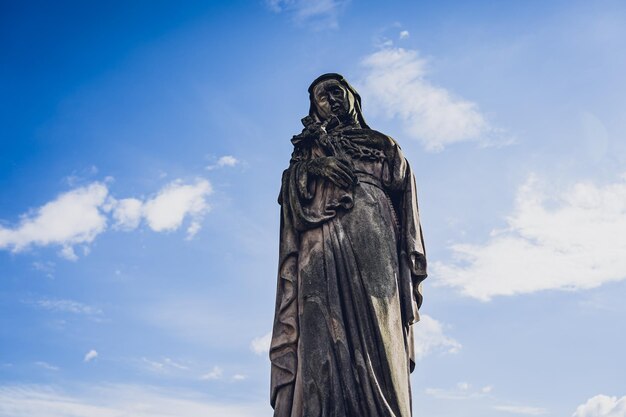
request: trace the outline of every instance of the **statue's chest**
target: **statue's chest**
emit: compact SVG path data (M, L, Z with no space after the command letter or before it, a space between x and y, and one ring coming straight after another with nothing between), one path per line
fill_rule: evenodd
M312 157L333 156L347 160L360 161L371 163L382 163L386 157L385 153L382 150L358 144L353 142L347 138L342 136L326 136L318 139L315 143L312 149Z

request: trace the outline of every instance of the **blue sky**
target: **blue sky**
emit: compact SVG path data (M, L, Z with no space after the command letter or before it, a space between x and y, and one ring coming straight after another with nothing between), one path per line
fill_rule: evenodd
M435 2L419 1L261 0L250 2L3 2L0 12L0 417L218 416L270 417L267 336L272 323L278 247L279 180L291 152L290 140L308 109L307 85L321 73L340 72L359 90L369 125L398 139L416 174L431 275L425 283L424 319L416 327L419 361L412 378L415 415L485 417L510 415L596 417L625 417L626 270L626 6L620 1Z

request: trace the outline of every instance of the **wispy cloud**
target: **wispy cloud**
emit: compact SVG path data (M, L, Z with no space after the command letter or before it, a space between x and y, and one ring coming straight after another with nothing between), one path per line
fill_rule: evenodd
M54 277L55 267L55 263L50 261L44 262L36 261L32 263L33 269L34 269L43 273L49 278L53 279Z
M455 262L449 263L437 262L432 269L440 284L458 288L466 295L486 302L495 296L520 294L552 289L565 290L581 290L597 287L608 282L626 280L626 176L622 181L602 186L589 182L579 182L565 191L545 190L538 178L532 175L527 182L519 188L514 212L507 218L507 227L503 230L493 230L490 238L485 244L456 244L452 246Z
M186 373L191 369L188 365L176 360L166 357L157 360L153 360L143 357L141 361L143 368L153 372L164 374L181 373Z
M89 252L89 245L96 237L107 229L110 216L114 220L115 228L125 230L134 230L143 220L153 231L164 232L177 230L187 218L191 219L186 235L191 238L201 227L200 222L209 209L206 199L212 192L211 184L206 179L199 179L192 183L186 183L181 180L176 180L163 187L155 196L144 201L136 198L130 198L118 200L111 196L106 183L97 182L62 193L55 199L32 211L22 215L19 224L13 228L0 226L0 248L20 252L32 246L60 246L59 255L69 260L76 260L78 256L75 251L76 245L82 245L84 255Z
M439 352L448 353L458 353L463 346L458 342L444 333L444 325L440 322L427 315L422 314L419 322L414 326L415 344L415 354L417 359L421 359L430 354Z
M375 52L363 59L364 74L359 84L359 88L370 112L375 115L381 115L390 119L399 120L408 136L419 141L428 151L441 151L447 146L458 142L473 141L483 145L492 144L496 130L489 123L480 111L475 103L456 96L444 88L435 85L428 81L428 60L419 56L418 51L394 47L389 40L381 50ZM408 38L408 32L404 31L399 37Z
M338 18L341 12L349 2L348 0L265 0L269 9L276 13L286 13L292 17L295 23L310 26L316 29L338 28Z
M154 359L143 357L136 363L142 370L164 377L190 381L214 381L218 380L236 382L246 380L248 375L238 372L231 372L225 371L220 365L208 366L205 364L200 364L193 362L165 357Z
M86 315L99 315L103 312L98 308L76 301L67 299L54 299L44 298L42 299L25 301L25 303L50 311Z
M427 388L425 391L426 394L434 398L444 400L465 400L485 397L492 391L493 387L491 386L486 386L476 389L472 387L472 385L467 382L459 382L455 387L450 389L434 388Z
M524 415L529 415L534 416L547 414L548 410L544 408L538 407L527 406L513 405L497 405L492 407L493 409L509 413Z
M46 362L42 361L39 361L35 362L35 366L36 364L39 368L40 367L49 371L57 371L61 369L58 366L52 365Z
M573 417L626 417L626 395L620 398L603 395L596 395L588 400L587 402L577 407L576 411L574 412Z
M200 379L203 380L214 380L219 379L221 378L223 374L223 370L219 367L218 366L214 366L210 371L202 375L201 375Z
M247 417L258 417L267 414L267 404L249 404L218 402L195 392L170 388L165 390L147 386L123 385L107 385L91 387L79 393L70 394L51 386L29 385L2 385L0 389L0 416L23 417L185 417L212 416Z

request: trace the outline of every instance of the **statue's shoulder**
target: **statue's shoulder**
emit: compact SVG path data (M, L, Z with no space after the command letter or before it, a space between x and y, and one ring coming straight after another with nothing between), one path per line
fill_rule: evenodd
M368 132L369 135L374 136L378 136L387 140L393 145L398 148L400 149L400 145L399 144L393 137L374 129L368 127L361 130Z

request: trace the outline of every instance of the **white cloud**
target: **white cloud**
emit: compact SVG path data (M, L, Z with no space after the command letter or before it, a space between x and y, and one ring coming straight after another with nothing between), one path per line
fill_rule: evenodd
M13 228L0 226L0 248L20 252L32 246L60 246L59 256L74 261L79 259L74 247L81 244L83 254L87 255L90 250L88 245L100 234L105 231L110 217L114 220L114 228L124 230L135 230L144 219L149 227L155 232L172 231L178 229L186 218L190 218L190 224L187 229L187 237L191 238L200 230L202 217L210 210L206 199L212 192L211 184L206 179L199 179L192 183L185 183L178 179L164 186L154 197L144 201L136 198L116 199L110 195L106 184L98 182L60 194L56 199L27 214L22 215L19 224ZM223 164L231 164L233 160L227 159Z
M349 1L345 0L265 0L269 9L276 13L287 13L291 15L296 23L309 25L316 29L321 29L334 28L338 27L338 17L342 9L346 6Z
M391 119L399 120L408 136L421 142L425 149L431 151L441 151L446 146L454 143L466 141L475 141L485 145L490 143L495 131L480 112L476 104L455 96L444 88L433 85L425 78L427 74L427 60L420 57L417 51L388 46L364 58L362 64L365 69L365 74L359 86L368 110L375 114L379 114Z
M97 351L92 349L85 354L84 358L84 362L89 362L95 359L99 356Z
M416 359L421 359L429 354L436 352L453 353L458 353L462 347L460 343L444 334L443 325L438 321L427 315L422 314L419 322L413 326L415 339L415 351Z
M116 200L112 199L112 216L116 221L115 226L123 230L131 230L137 228L143 219L147 224L153 231L160 232L177 230L182 224L186 217L191 217L191 222L187 230L187 237L191 238L201 229L200 219L210 209L206 199L212 192L211 184L206 179L199 179L191 184L185 184L180 180L176 180L166 185L153 197L145 201L135 198Z
M544 408L527 406L509 405L498 405L493 407L495 410L502 411L515 414L530 415L543 415L548 413L548 410Z
M62 252L63 256L69 259L77 257L70 246L92 242L96 236L106 229L107 219L102 207L108 194L108 189L104 184L96 182L90 185L78 188L62 194L52 201L35 210L31 213L23 215L19 225L13 228L7 228L0 226L0 249L7 248L15 252L21 251L31 246L59 245L63 247Z
M194 184L185 184L180 181L174 181L165 187L153 198L144 203L143 211L146 221L151 229L158 232L163 231L171 231L177 229L182 223L186 216L190 216L194 219L198 219L210 209L205 198L212 193L212 188L210 184L207 180L201 179Z
M220 157L217 162L217 165L221 167L227 166L229 167L233 167L239 163L239 161L234 157L230 155L227 155Z
M229 155L225 155L218 158L217 162L213 164L206 167L207 170L213 170L218 168L227 167L233 167L241 163L240 162L239 160L233 156Z
M73 300L63 299L44 299L46 298L33 301L27 301L28 304L31 304L43 309L58 312L64 312L76 314L91 315L98 315L102 314L102 310Z
M270 346L271 342L272 332L268 332L268 333L262 336L254 338L251 342L250 347L252 351L258 355L261 355L269 353Z
M598 395L591 398L584 404L578 406L572 417L626 417L626 395L620 398L603 395Z
M21 417L188 417L211 416L248 417L259 417L267 415L269 406L265 404L249 404L218 402L203 395L192 391L171 389L165 390L152 387L127 385L107 385L90 387L80 393L68 394L54 387L35 385L2 385L0 389L0 416Z
M219 367L218 366L214 366L211 371L202 375L200 378L202 380L214 380L219 379L221 378L223 374L223 370Z
M142 218L143 212L142 213L143 203L141 200L134 198L127 198L125 199L117 200L114 202L113 217L115 221L115 227L125 230L131 230L138 227Z
M405 39L409 37L410 35L408 31L406 30L404 30L400 32L399 37L401 39Z
M234 375L233 375L232 379L236 381L240 381L245 380L248 378L247 375L240 374L236 374Z
M543 192L538 178L532 176L518 191L514 212L507 219L507 228L502 231L494 230L485 244L456 244L451 247L456 261L450 264L437 262L432 266L440 284L459 288L464 294L486 302L495 296L520 294L552 289L565 290L581 290L597 287L605 283L626 279L626 179L616 183L600 186L587 182L581 182L564 191Z

